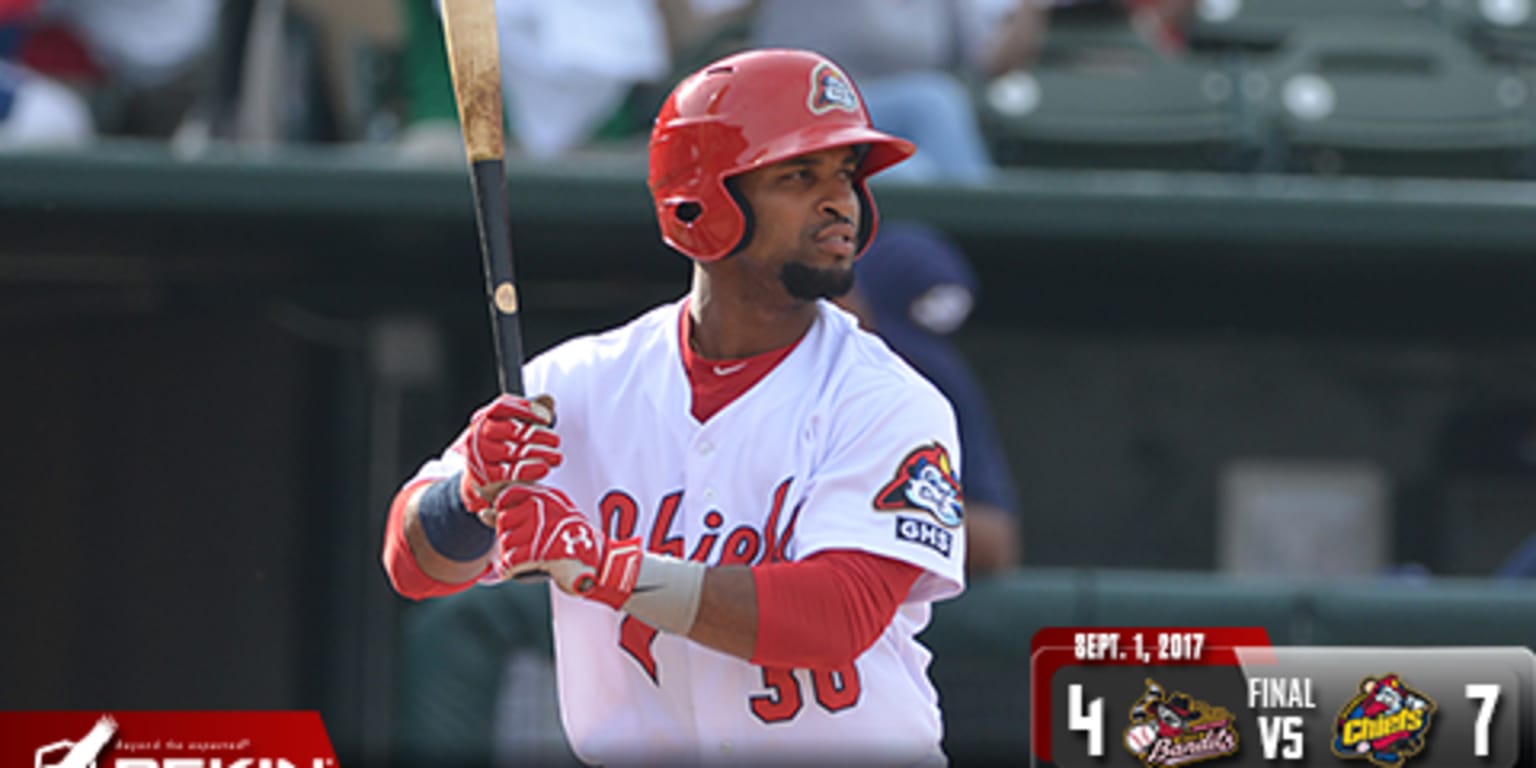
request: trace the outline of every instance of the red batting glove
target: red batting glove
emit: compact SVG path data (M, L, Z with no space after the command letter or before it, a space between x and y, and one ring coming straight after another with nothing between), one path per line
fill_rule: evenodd
M529 571L547 572L563 591L602 602L616 609L621 608L633 592L643 554L640 538L611 541L583 517L564 493L551 487L532 485L510 485L496 498L497 536L496 574L504 579Z
M553 417L549 406L544 402L503 394L474 413L465 434L466 468L461 477L459 492L466 509L475 514L490 507L490 502L507 482L528 483L541 479L562 462L563 457L559 450L560 438L551 428Z

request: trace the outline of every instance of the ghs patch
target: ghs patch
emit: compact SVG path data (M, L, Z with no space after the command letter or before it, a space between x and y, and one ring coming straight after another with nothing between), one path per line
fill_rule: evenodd
M896 535L898 540L915 543L933 550L947 558L951 555L954 533L927 520L898 515L895 517Z
M835 109L855 113L859 111L858 98L850 80L837 68L824 62L816 65L810 75L810 90L807 101L807 106L813 114L820 115Z
M1124 746L1148 768L1169 768L1234 755L1238 752L1239 740L1235 718L1228 709L1197 700L1180 691L1166 692L1152 678L1146 678L1147 689L1130 710L1130 724L1124 732Z
M926 512L947 528L959 527L963 518L963 497L946 450L940 443L935 443L915 449L904 458L891 479L882 487L873 500L874 509L882 511L897 511L913 509Z
M1367 760L1375 766L1397 768L1423 750L1436 704L1430 697L1402 682L1397 674L1389 674L1379 678L1366 677L1361 681L1360 692L1344 705L1335 721L1332 750L1336 756L1348 760Z

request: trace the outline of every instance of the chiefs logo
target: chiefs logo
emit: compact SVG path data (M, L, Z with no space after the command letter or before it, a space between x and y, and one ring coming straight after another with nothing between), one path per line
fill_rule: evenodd
M859 109L857 95L849 79L841 71L826 63L820 63L811 71L811 87L808 99L808 107L812 113L819 115L835 109L856 113Z
M1332 750L1339 758L1364 760L1381 767L1400 766L1423 750L1436 708L1435 701L1422 692L1408 685L1395 673L1377 678L1368 676L1361 681L1359 692L1344 705L1335 721Z
M874 500L874 509L885 511L912 509L926 511L942 524L949 527L959 526L963 518L963 497L946 450L936 442L931 445L915 449L904 458L894 477L878 492Z

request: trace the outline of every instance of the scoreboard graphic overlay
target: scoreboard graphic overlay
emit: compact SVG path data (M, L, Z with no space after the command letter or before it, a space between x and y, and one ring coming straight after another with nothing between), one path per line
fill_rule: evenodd
M1255 627L1052 627L1037 632L1031 644L1031 765L1038 766L1113 768L1235 768L1253 766L1392 768L1536 768L1536 654L1524 647L1271 647L1266 630Z

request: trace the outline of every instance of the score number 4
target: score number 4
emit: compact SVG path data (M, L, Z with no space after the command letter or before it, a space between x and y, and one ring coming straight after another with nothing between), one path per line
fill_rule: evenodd
M1070 684L1068 690L1068 731L1087 733L1088 743L1088 756L1093 757L1101 757L1104 753L1103 697L1094 698L1089 704L1085 712L1083 708L1083 686L1079 684Z
M1073 683L1068 686L1068 729L1072 732L1081 732L1087 734L1088 746L1087 752L1090 757L1103 757L1104 751L1103 697L1095 698L1084 707L1082 685ZM1501 686L1497 684L1467 684L1464 691L1467 698L1480 702L1474 725L1474 739L1473 752L1475 757L1488 757L1491 726L1501 692Z

